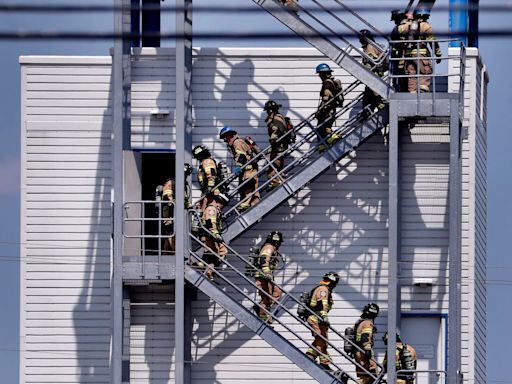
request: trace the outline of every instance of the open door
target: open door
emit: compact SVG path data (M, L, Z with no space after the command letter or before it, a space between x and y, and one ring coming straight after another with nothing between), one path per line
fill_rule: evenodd
M439 315L435 316L423 315L406 316L402 315L401 322L401 334L404 342L413 346L417 352L418 358L417 371L418 369L416 384L443 384L446 379L446 345L446 317Z

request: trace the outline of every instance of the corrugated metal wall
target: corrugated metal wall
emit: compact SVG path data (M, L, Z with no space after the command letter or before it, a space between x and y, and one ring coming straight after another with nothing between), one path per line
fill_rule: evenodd
M22 143L21 280L20 328L22 337L20 345L20 381L36 383L97 383L110 381L109 353L110 341L110 282L111 220L110 205L111 183L111 77L110 58L35 58L22 58Z
M49 363L59 367L61 382L108 382L109 303L110 205L110 121L109 96L110 72L107 59L77 59L75 67L62 57L48 62L48 73L40 75L31 71L47 67L35 60L23 66L25 95L24 120L28 122L24 134L23 182L27 184L21 201L26 214L22 221L25 240L33 243L21 250L30 261L22 272L22 336L26 335L25 349L46 351L56 347L51 341L68 334L70 355L48 358L39 363L29 351L21 359L27 364L25 381L43 381ZM283 230L285 240L282 251L287 257L286 267L277 277L295 295L315 285L324 271L333 270L340 272L341 282L336 291L331 323L340 330L353 323L368 300L378 302L382 312L376 323L383 333L387 312L387 278L388 152L386 136L378 134L353 153L341 161L232 244L242 253L273 229ZM194 122L193 142L206 144L218 159L228 159L225 145L217 137L218 129L227 124L265 145L267 138L262 106L270 97L283 104L282 111L297 123L316 110L320 82L313 69L325 59L313 49L201 49L195 51L193 83ZM448 239L447 222L448 145L445 126L402 126L402 217L403 239L401 268L403 312L447 312L446 260ZM192 374L194 383L283 382L312 382L308 377L204 295L200 294L193 304ZM153 48L136 53L132 62L132 145L137 149L174 149L174 69L172 50L161 49L156 61ZM136 292L137 299L158 302L155 306L132 307L131 334L131 382L173 382L173 311L163 303L172 292ZM58 330L53 327L55 312L38 311L35 300L46 307L56 301L64 304L56 316L66 320ZM33 258L41 255L72 257L74 265L51 268L46 261ZM412 287L415 279L427 275L436 281L430 292ZM151 110L170 110L168 118L158 120L151 116ZM334 65L336 75L347 86L353 79ZM72 247L55 247L64 236ZM473 363L465 359L465 371L472 371ZM42 166L46 173L32 174L31 170ZM465 312L465 330L473 314ZM466 337L464 349L472 349L472 341ZM377 349L381 357L384 349L379 337ZM42 142L33 141L37 126ZM32 332L39 332L45 338L34 340ZM476 156L465 145L465 157ZM474 288L470 279L464 297ZM477 297L481 307L484 291L480 290ZM480 263L485 259L485 250L478 253ZM464 185L469 183L466 163ZM466 216L471 208L466 203L463 207ZM41 240L53 248L37 246ZM468 268L468 242L464 267ZM310 335L302 329L300 334L310 340ZM485 145L485 135L481 135L480 145ZM478 313L479 323L486 315ZM43 291L44 284L54 287ZM239 282L249 292L253 290Z

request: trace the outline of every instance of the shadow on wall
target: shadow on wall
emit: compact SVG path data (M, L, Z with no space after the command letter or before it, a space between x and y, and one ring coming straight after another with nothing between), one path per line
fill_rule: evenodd
M162 55L145 57L137 54L132 62L131 120L132 132L131 138L132 144L135 148L168 149L175 140L175 118L174 114L175 106L175 84L170 74L174 73L175 60L169 56ZM152 63L148 69L148 61Z
M332 168L309 186L309 192L305 194L290 207L281 206L272 214L272 221L266 218L243 237L236 240L233 246L243 246L242 254L247 254L247 240L248 236L264 238L270 230L282 228L290 234L281 251L289 256L289 264L277 279L297 297L301 292L316 285L324 272L331 270L340 271L341 281L336 293L341 300L353 304L358 314L364 304L371 301L386 302L387 298L379 294L379 287L387 285L387 251L388 237L387 228L388 212L387 153L386 138L377 134L361 147L355 158L341 160L347 175L340 180L336 178L340 170L334 172ZM204 90L204 96L195 97L196 127L199 135L210 137L226 124L239 129L242 134L249 134L251 118L258 119L258 133L264 125L264 112L254 116L246 108L252 100L250 89L262 90L261 85L253 84L254 65L248 60L232 65L223 60L219 52L214 50L217 60L213 67L211 57L199 56L193 69L205 76L194 88ZM221 331L214 331L219 337L218 343L205 342L210 350L205 354L198 354L196 363L204 363L210 369L225 356L253 337L242 325L231 331L233 324L227 322L229 317L223 310L217 315L197 317L197 321L207 322L199 325L200 329L221 326ZM282 88L277 88L268 96L283 104L282 112L289 114L289 100ZM212 150L225 148L215 135ZM248 287L247 283L236 277L233 281L236 285ZM437 302L432 305L440 305L442 296L428 298ZM237 100L229 100L232 91L238 91ZM385 307L378 321L385 325ZM420 221L418 230L428 229L428 225ZM228 288L227 292L240 299L245 299ZM213 362L205 357L218 355L219 359ZM218 345L229 345L228 351L220 349ZM249 286L248 291L252 295L253 288ZM197 349L202 339L198 338ZM333 204L333 198L339 202ZM416 201L418 214L420 209ZM241 265L235 262L236 268ZM209 305L205 300L205 308Z
M78 382L95 382L106 381L110 377L109 352L111 324L110 299L110 260L111 238L111 196L112 180L109 173L112 168L110 154L112 147L111 135L112 129L112 98L108 97L109 102L101 121L97 123L102 129L94 128L90 132L96 133L99 143L94 147L98 152L98 156L95 162L91 161L90 167L97 172L90 179L94 184L94 189L89 193L78 195L76 204L83 203L86 207L90 201L90 209L88 213L90 221L89 230L84 234L88 236L85 246L74 249L82 251L85 259L83 263L83 277L79 280L82 285L72 314L75 337ZM80 170L73 176L77 178L83 177ZM112 81L110 85L109 95L112 95ZM70 165L73 160L73 153L69 157ZM82 128L77 124L77 130L83 132ZM82 121L89 124L92 119Z
M369 162L365 157L370 151L360 151L356 158L342 160L346 175L340 180L336 179L340 169L331 168L307 187L308 191L290 199L286 206L279 207L273 214L271 223L264 221L256 226L249 232L249 236L266 238L266 231L282 227L286 239L281 251L287 256L288 262L278 281L297 297L304 291L316 285L324 273L330 270L339 271L341 280L335 295L348 297L344 300L352 302L377 300L377 292L381 277L380 271L384 262L384 252L387 247L387 200L381 197L387 195L387 154L385 164L374 156ZM377 135L366 143L367 148L387 150L383 144L383 136ZM349 190L350 185L362 185L365 189ZM245 238L235 240L234 245L244 240ZM337 201L339 205L332 205L332 201ZM355 286L353 280L360 282Z
M198 54L193 66L194 74L191 87L195 90L193 97L193 106L195 114L194 134L214 139L212 144L206 144L213 153L225 150L225 144L218 139L218 132L223 126L228 125L245 133L250 126L251 113L248 109L248 105L251 100L248 89L253 84L254 66L251 60L246 59L234 64L227 61L218 49L202 48ZM237 96L233 98L235 91ZM217 58L212 61L212 57Z
M401 177L403 181L401 195L402 238L401 257L402 285L403 301L413 310L432 310L441 312L444 308L442 304L448 293L447 279L448 275L449 227L449 167L450 155L449 143L432 142L436 135L422 136L420 126L419 131L414 127L408 131L407 127L403 127L401 137L402 172ZM432 286L419 287L416 283L423 280L429 282Z

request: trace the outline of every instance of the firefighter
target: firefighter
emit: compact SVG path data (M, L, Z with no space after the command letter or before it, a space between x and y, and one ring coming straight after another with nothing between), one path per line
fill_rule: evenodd
M215 268L218 268L226 256L227 250L221 234L222 230L222 209L228 204L229 200L226 195L224 195L217 190L206 195L206 205L202 215L202 224L205 229L200 239L204 243L205 247L202 258L204 263L198 263L199 268L206 268L205 274L209 280L213 281Z
M199 163L197 178L202 194L206 195L214 191L214 187L216 186L217 182L217 162L213 159L209 150L205 146L201 145L198 145L193 148L192 155ZM201 201L198 208L202 211L206 208L207 200L205 196Z
M336 106L340 104L336 103L335 97L341 90L340 83L333 78L332 73L333 72L329 65L322 63L316 66L316 72L322 81L322 85L320 93L320 100L317 112L316 111L317 125L317 135L322 139L329 136L326 141L329 145L340 139L339 135L335 134L331 135L332 131L332 127L336 119ZM326 148L324 145L320 143L319 150L322 151Z
M419 77L419 88L420 92L430 92L431 76L433 72L432 65L433 50L436 58L436 63L440 63L442 54L438 43L434 41L434 36L432 27L427 21L430 15L430 10L427 8L419 8L414 11L413 16L413 20L409 20L405 23L399 25L398 30L399 34L404 36L404 40L411 40L411 42L405 44L405 57L407 58L405 62L405 74L408 76L407 81L407 88L409 93L416 93L418 89L418 70L421 75L428 75ZM426 42L416 42L418 39Z
M157 213L157 216L163 220L157 224L161 226L164 237L163 254L171 254L175 252L174 220L174 209L175 187L175 180L169 177L163 185L157 185L155 196Z
M377 60L382 57L383 52L382 48L376 43L374 35L368 29L359 30L359 40L365 54L362 60L364 66L368 68L379 77L383 77L385 72L387 71L387 66L385 60L381 64L375 65L372 60ZM376 110L385 108L385 103L381 96L366 86L363 94L362 105L363 111L361 116L365 119Z
M403 342L397 329L396 336L396 360L397 384L414 384L414 372L398 372L401 371L414 371L417 367L417 354L414 348L410 345L403 343ZM386 351L383 362L384 371L387 371L387 351ZM388 335L387 331L383 337L384 344L387 345L388 339Z
M239 189L241 203L238 207L238 211L242 212L258 203L260 199L260 195L257 190L259 185L258 176L258 166L257 162L253 160L254 155L248 143L238 135L237 131L227 125L220 130L219 136L227 145L232 155L235 165L233 171L239 178L239 185L244 184Z
M165 236L163 254L170 254L175 252L174 218L175 181L171 178L168 178L163 186L159 185L156 189L156 195L155 197L156 201L163 201L163 203L157 203L157 210L161 210L161 215L163 227L162 231ZM192 173L192 166L186 162L184 166L185 180L185 189L184 193L185 199L184 205L186 210L191 208L190 197L190 188L187 181L187 177Z
M185 199L184 206L187 210L191 208L192 207L191 198L191 192L190 185L188 179L188 177L192 174L193 170L192 166L188 163L184 163L185 179Z
M374 321L379 312L379 306L374 303L368 303L363 309L361 317L354 325L355 335L355 344L365 352L357 350L355 354L355 359L357 363L364 367L364 370L358 366L356 366L356 372L359 384L367 384L371 383L375 380L367 371L375 375L377 372L377 366L374 357L373 347L374 345L374 336L376 332L376 328L374 325Z
M403 59L405 53L404 50L405 46L401 41L405 40L404 36L400 34L398 29L400 25L405 24L408 22L405 12L397 9L391 11L391 19L395 24L390 36L390 38L393 42L391 48L391 58L398 59L403 58L400 60L391 60L390 65L391 75L398 76L405 75L405 62ZM407 79L403 77L394 78L394 86L397 92L404 92L407 88Z
M270 311L272 307L281 297L281 291L278 286L274 285L274 271L278 268L279 260L279 253L278 251L283 242L283 236L281 232L277 231L271 231L267 237L264 244L261 248L259 253L260 267L261 272L257 271L255 274L255 281L256 285L259 289L260 301L257 307L259 316L261 320L270 324L272 319L265 310Z
M327 351L327 344L329 323L328 314L333 305L332 291L339 282L339 275L335 272L331 271L324 274L322 279L317 287L312 291L311 300L309 304L310 309L315 312L315 315L310 315L306 320L311 327L314 340L312 344L314 348L307 349L306 355L312 360L319 358L320 365L326 370L333 371L329 365L330 361L330 357Z
M281 172L284 166L284 153L288 148L289 144L295 141L295 135L289 119L288 119L279 113L279 107L282 106L271 99L264 104L264 109L267 113L267 117L265 121L268 131L269 141L271 148L269 161L274 163L268 167L267 176L270 181L268 188L268 190L272 190L282 184L282 180L283 176ZM273 179L272 178L276 175L276 171L279 176Z

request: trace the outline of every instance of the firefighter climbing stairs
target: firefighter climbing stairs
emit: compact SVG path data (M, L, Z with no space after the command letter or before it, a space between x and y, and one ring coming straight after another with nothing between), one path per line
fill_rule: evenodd
M351 25L353 21L347 21L349 15L359 21L364 28L371 28L378 34L374 27L359 15L352 10L340 0L323 1L313 0L307 2L301 1L298 13L289 10L278 1L274 0L251 0L277 19L285 26L307 42L385 99L389 99L390 94L394 92L392 85L387 83L368 68L363 65L351 54L356 52L361 55L365 55L360 48L353 44L352 40L337 31L342 24L351 35L357 35L358 30ZM331 16L329 20L319 17L320 14ZM339 8L341 12L333 12L333 5ZM367 56L367 59L378 65L377 61ZM386 53L385 51L378 61L384 60ZM341 43L347 47L342 48ZM329 8L326 3L331 4Z
M238 302L225 293L218 286L211 282L201 273L193 268L187 267L185 271L185 276L187 280L232 314L240 321L274 348L280 352L320 383L330 384L331 383L339 383L339 381L317 364L309 359L304 353L292 344L282 335L264 323L254 314L244 307Z
M296 126L293 131L299 140L289 146L285 154L292 159L278 176L281 185L270 191L265 191L271 181L263 182L258 190L263 195L259 203L244 212L238 209L240 201L224 210L224 219L228 225L223 237L229 254L224 261L194 233L190 233L189 261L185 269L185 279L229 312L241 322L319 383L346 383L347 379L356 380L348 375L341 380L339 374L347 375L332 361L338 375L324 369L305 355L305 350L312 346L297 333L297 324L287 324L290 320L298 322L311 331L309 324L297 316L294 307L300 303L297 299L280 286L283 295L272 311L267 313L279 328L279 332L261 319L254 311L253 304L258 311L259 303L252 295L260 290L251 278L234 266L241 264L250 264L248 258L240 255L228 245L233 240L255 224L326 171L334 164L347 155L388 124L388 110L362 111L356 114L350 114L362 100L361 94L336 111L336 118L344 122L334 132L339 138L335 141L328 142L329 137L321 138L317 136L316 115L312 114ZM252 0L301 37L355 77L355 81L340 92L344 97L353 92L363 83L387 100L393 91L389 85L351 55L357 48L345 39L347 48L343 49L338 42L315 29L312 24L304 19L305 14L312 20L317 20L326 29L335 34L334 30L325 25L309 10L301 9L298 15L288 10L275 0ZM197 267L201 264L200 252L205 250L218 259L220 267L215 272L215 282L209 280L204 270ZM266 162L258 169L258 177L263 177L273 165L268 156L270 152L270 145L252 160L261 163ZM234 175L223 182L228 188L230 197L235 197L242 186ZM325 340L328 345L354 366L361 367L352 356ZM379 375L370 374L374 384L381 383L385 370L381 369ZM322 12L331 13L316 1L312 0ZM344 335L329 327L331 331L345 341ZM283 313L287 323L281 322L280 318ZM384 60L385 53L377 60ZM203 227L203 234L209 232ZM243 288L239 287L241 279Z
M383 110L372 115L362 123L358 121L358 117L351 119L340 130L343 135L341 140L332 145L318 157L307 163L308 157L301 158L302 163L296 166L297 172L283 181L282 185L271 193L264 196L259 203L246 212L239 215L233 215L234 219L230 221L227 229L223 236L225 242L229 243L263 218L309 183L326 171L335 163L349 154L372 136L387 124L388 119L387 112ZM310 153L310 158L316 154L314 151Z
M253 297L253 292L259 291L265 294L270 298L271 296L257 287L252 276L247 271L263 273L258 267L251 264L249 260L228 246L228 256L223 262L221 267L215 271L215 283L209 280L203 269L197 268L201 258L197 251L190 250L189 260L185 270L185 278L193 285L229 312L252 331L309 375L320 383L330 384L346 382L347 379L356 380L341 369L335 361L330 363L337 371L327 371L314 361L309 359L304 352L308 348L315 348L298 333L298 326L306 327L311 331L310 325L296 314L296 307L301 302L276 282L274 284L281 290L282 296L271 310L266 312L281 329L277 332L273 327L260 319L253 309L259 310L259 301ZM354 357L348 354L341 348L325 339L330 348L334 350L350 363L363 369L356 361ZM216 254L194 234L190 234L191 241L200 243L202 249L206 249L220 260L220 256ZM344 334L337 331L329 326L331 332L335 334L345 342L349 342ZM374 375L368 372L374 379L375 384L379 383L384 374ZM286 322L280 320L281 314L285 315ZM241 303L249 303L249 309ZM203 233L208 233L207 229L203 227ZM307 309L310 314L315 314L312 310ZM356 349L361 349L352 343Z

